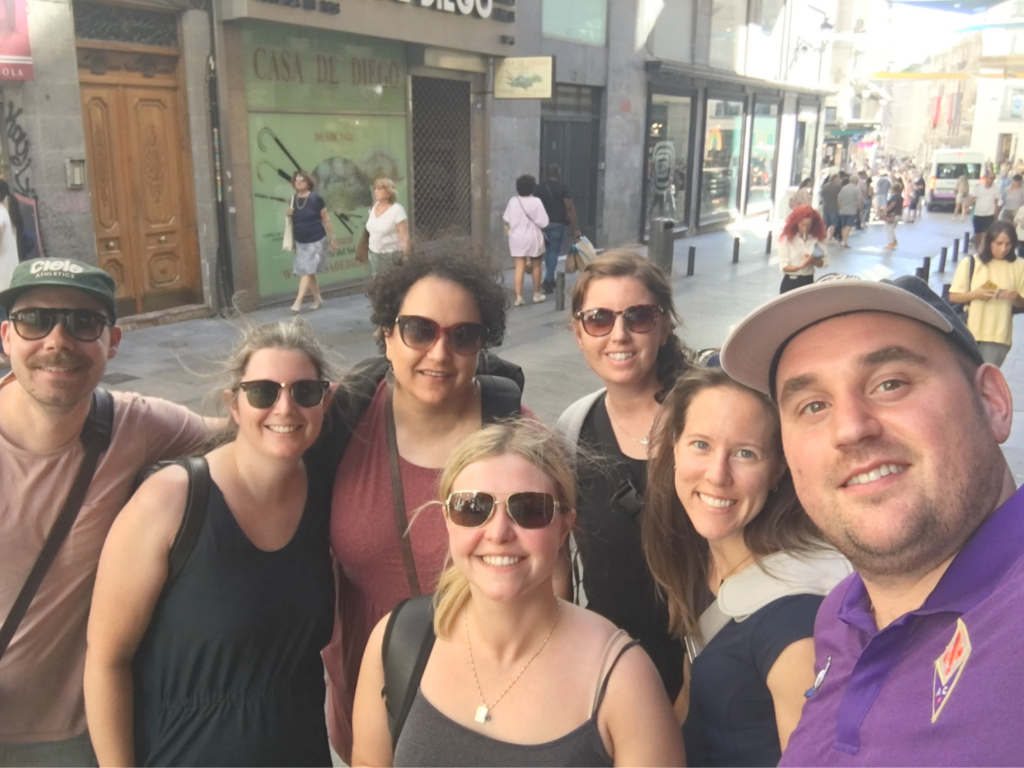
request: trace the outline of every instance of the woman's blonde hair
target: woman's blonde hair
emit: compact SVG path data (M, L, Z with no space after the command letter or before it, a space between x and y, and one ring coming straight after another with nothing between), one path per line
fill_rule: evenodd
M397 191L394 181L386 177L380 177L374 181L374 189L384 189L388 194L389 202L394 203L397 198Z
M521 457L539 469L553 483L555 499L562 515L575 508L576 500L575 480L567 447L563 439L532 418L515 417L480 429L467 438L452 452L441 473L439 481L439 495L442 504L451 492L455 480L462 471L474 463L497 456L510 455ZM449 554L447 566L441 576L434 594L434 628L437 636L446 639L451 635L455 618L466 605L470 596L470 584L464 575L451 563Z

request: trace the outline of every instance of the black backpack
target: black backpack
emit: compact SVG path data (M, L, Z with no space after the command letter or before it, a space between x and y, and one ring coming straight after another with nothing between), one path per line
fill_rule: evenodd
M396 747L399 736L413 702L435 641L433 622L434 611L432 594L402 600L391 613L386 627L382 645L382 657L384 673L384 687L382 693L384 697L393 751Z

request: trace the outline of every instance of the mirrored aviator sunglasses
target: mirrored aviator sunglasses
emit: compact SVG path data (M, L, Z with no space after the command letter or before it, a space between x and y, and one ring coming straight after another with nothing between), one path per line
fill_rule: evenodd
M409 347L416 350L424 350L429 348L442 336L447 336L452 351L461 355L473 355L479 352L483 345L485 333L483 324L472 322L459 323L445 327L440 326L437 322L425 317L410 315L403 315L395 318L402 341Z
M283 389L289 388L291 399L300 408L311 408L319 406L330 386L330 382L319 380L301 380L288 384L267 380L255 380L241 383L237 387L245 393L250 406L257 409L268 409L273 407L277 402Z
M634 333L647 333L651 331L657 326L659 318L665 311L657 305L633 305L624 310L616 311L604 308L577 311L574 315L582 324L584 330L589 336L599 337L610 335L615 325L616 319L619 315L623 316L625 326L628 331Z
M517 526L526 529L537 529L546 527L551 523L559 506L550 493L538 492L517 492L509 495L505 501L505 507L508 515ZM466 528L477 528L486 524L492 517L499 501L493 494L477 491L452 492L444 504L449 518L454 525Z

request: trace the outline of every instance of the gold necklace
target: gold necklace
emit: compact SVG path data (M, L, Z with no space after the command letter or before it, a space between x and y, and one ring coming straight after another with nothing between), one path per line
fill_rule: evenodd
M474 719L478 723L484 724L491 719L490 712L508 692L545 647L558 624L560 617L561 601L556 599L557 612L555 621L541 645L525 664L513 680L492 704L488 705L483 695L475 665L469 631L468 614L468 605L465 614L465 628L470 664L480 699L482 703L477 709Z
M729 571L720 579L719 588L723 585L725 580L729 577L737 572L740 568L740 567L750 560L755 557L754 553L750 553L734 567Z
M653 426L653 418L647 432L642 439L637 439L627 430L613 416L606 397L605 402L605 407L609 417L615 426L616 426L632 440L642 446L648 446L650 439L650 431Z

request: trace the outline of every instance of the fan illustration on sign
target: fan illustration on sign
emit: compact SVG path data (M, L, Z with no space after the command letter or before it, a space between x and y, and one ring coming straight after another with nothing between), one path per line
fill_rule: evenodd
M519 88L525 90L529 90L535 83L539 83L543 81L543 77L537 74L530 75L522 74L513 76L510 72L506 77L509 87L514 88Z

